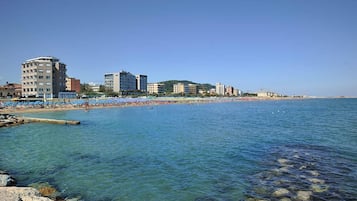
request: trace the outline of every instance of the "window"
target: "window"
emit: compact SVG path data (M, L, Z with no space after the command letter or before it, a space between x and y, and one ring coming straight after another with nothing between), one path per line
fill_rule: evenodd
M48 92L52 90L50 88L46 88L47 93Z
M46 73L51 73L51 70L46 70Z
M39 79L43 79L44 76L38 76Z
M46 66L51 66L51 64L49 63L47 63Z
M46 79L50 79L50 76L46 76Z
M45 64L41 63L40 62L39 66L43 66Z
M51 85L51 83L47 82L46 85Z
M45 85L41 82L38 84L41 86Z
M43 69L39 69L38 71L39 73L43 73Z

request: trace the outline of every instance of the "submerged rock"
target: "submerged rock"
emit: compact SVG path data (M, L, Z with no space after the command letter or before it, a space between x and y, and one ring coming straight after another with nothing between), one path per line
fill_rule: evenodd
M329 187L326 185L322 185L312 184L310 187L310 189L314 192L320 193L323 192L327 191Z
M281 197L289 195L290 192L288 192L290 191L284 188L280 188L276 190L275 190L272 195L275 197Z
M325 181L320 179L314 178L309 178L308 181L312 182L310 183L319 184L324 184L325 182Z
M310 191L298 191L297 194L296 199L300 201L306 201L310 200L310 198L312 194L312 192Z
M54 199L58 196L59 196L59 192L53 187L48 183L46 182L44 183L38 183L30 184L29 186L34 188L38 190L41 195L47 197Z

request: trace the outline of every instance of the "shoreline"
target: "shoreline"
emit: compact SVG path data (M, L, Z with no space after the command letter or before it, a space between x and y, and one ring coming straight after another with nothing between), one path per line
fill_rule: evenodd
M148 99L143 99L140 101L129 101L131 99L126 99L127 101L121 102L104 102L113 99L88 99L93 102L86 105L84 101L80 104L73 104L69 102L65 104L61 104L48 106L45 107L40 105L32 106L23 106L7 107L0 109L0 113L7 114L19 114L32 113L55 112L77 110L86 110L112 108L120 108L131 107L150 106L162 105L177 104L198 104L217 103L236 102L259 101L272 101L295 100L305 100L310 98L281 97L240 97L228 98L224 97L212 98L188 98L164 97L166 98ZM119 98L113 100L120 100Z

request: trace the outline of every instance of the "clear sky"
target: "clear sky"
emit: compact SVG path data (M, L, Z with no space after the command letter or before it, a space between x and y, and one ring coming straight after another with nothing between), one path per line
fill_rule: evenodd
M126 1L116 0L57 0L0 0L0 84L7 82L21 82L21 63L28 59L39 56L55 56L67 65L67 75L78 78L83 82L104 82L104 74L110 72L128 71L134 74L147 74L149 82L155 82L176 79L190 80L196 82L214 84L218 82L251 92L257 91L261 89L270 90L289 95L344 96L357 96L357 0L248 0L244 1L236 0L231 1L221 0L130 0Z

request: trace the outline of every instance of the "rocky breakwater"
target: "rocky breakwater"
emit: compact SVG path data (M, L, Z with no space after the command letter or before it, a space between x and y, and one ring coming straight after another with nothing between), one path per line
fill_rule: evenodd
M0 127L12 126L22 124L26 122L21 118L14 116L16 115L6 114L0 114Z

